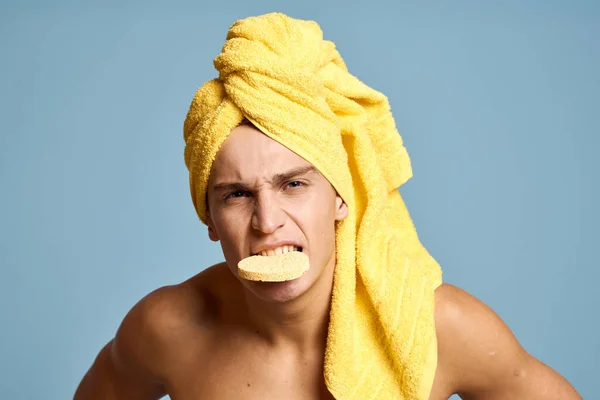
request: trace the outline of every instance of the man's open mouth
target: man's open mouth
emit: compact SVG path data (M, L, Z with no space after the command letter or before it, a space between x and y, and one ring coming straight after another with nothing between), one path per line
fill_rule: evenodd
M252 255L255 256L272 256L285 254L289 252L296 251L301 252L303 251L302 247L290 245L285 245L273 249L265 250L262 251Z

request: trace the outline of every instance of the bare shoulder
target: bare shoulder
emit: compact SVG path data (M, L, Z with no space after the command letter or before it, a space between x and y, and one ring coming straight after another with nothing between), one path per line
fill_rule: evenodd
M458 287L444 283L435 291L435 320L438 342L439 364L447 370L452 371L453 380L460 390L472 384L478 384L484 387L489 383L484 381L492 375L482 373L482 366L487 368L497 366L498 357L504 357L510 359L513 364L513 371L505 371L516 376L520 373L526 354L508 327L493 310L476 298ZM473 383L468 377L478 377ZM488 362L493 361L488 367Z
M219 296L214 294L221 286L218 282L227 280L222 267L216 266L208 269L180 284L162 287L143 297L127 314L118 329L114 339L107 343L100 352L78 386L74 399L120 399L141 400L158 399L166 394L166 385L173 374L177 374L175 366L187 355L194 345L202 345L207 343L208 334L211 330L211 320L219 310L214 303ZM207 349L206 344L201 350Z
M156 289L143 298L127 313L116 334L113 345L115 353L125 369L137 371L150 378L161 380L168 374L169 365L177 359L179 353L185 350L187 340L197 340L202 337L202 333L209 331L218 309L219 297L218 290L224 278L221 265L216 265L203 271L197 275L179 284L166 286Z
M444 371L452 385L453 391L465 399L491 399L517 398L540 399L581 399L565 379L552 369L530 355L520 344L508 326L492 309L475 297L460 288L447 284L443 284L435 291L435 319L438 342L438 369Z

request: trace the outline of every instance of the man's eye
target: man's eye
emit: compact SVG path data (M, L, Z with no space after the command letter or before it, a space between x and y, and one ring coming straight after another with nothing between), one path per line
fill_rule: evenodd
M304 185L304 183L299 181L292 181L287 184L288 187L290 187L294 188L299 187Z
M239 192L234 192L230 193L225 196L226 199L233 198L238 198L243 196L247 193L245 192L237 191Z

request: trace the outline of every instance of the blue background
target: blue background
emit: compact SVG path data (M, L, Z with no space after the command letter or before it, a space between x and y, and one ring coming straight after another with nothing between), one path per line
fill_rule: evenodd
M431 1L415 2L370 0L350 6L350 2L305 1L295 5L261 0L216 3L131 1L126 4L82 2L3 2L0 8L0 314L0 394L7 399L69 399L99 350L112 336L127 311L143 296L159 286L176 283L223 259L219 247L208 240L205 227L197 220L190 200L183 156L182 122L196 88L216 75L211 63L222 47L228 27L238 18L279 10L297 18L316 20L336 44L354 75L389 96L397 123L411 155L415 177L401 188L423 242L444 268L445 281L464 288L491 306L510 326L526 349L568 378L586 399L595 398L599 355L598 264L600 107L600 3L589 1Z

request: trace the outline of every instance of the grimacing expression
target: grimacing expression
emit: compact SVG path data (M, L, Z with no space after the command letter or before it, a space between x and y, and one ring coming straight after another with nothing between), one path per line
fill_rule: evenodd
M346 218L349 209L329 182L308 162L284 146L264 134L252 125L243 124L234 128L220 149L213 165L209 181L207 198L209 237L214 241L220 241L226 262L234 275L241 281L243 285L258 297L266 301L283 302L297 297L307 290L320 279L331 279L335 262L335 222ZM239 261L254 254L256 247L280 241L290 241L301 247L310 260L310 269L301 277L292 281L279 283L267 283L246 281L237 275L237 265Z

